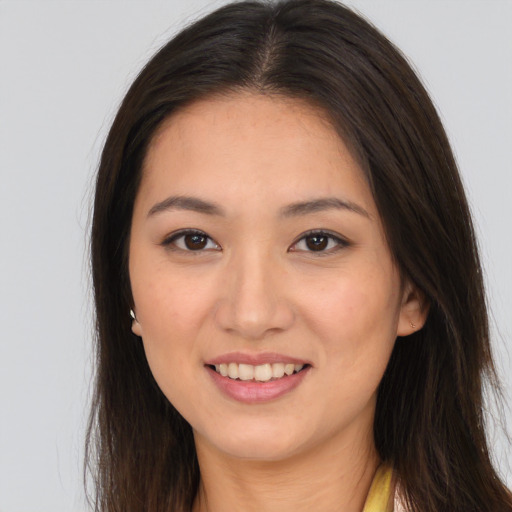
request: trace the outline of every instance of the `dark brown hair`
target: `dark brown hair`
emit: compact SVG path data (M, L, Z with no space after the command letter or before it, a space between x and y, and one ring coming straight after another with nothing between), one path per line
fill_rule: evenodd
M151 375L141 343L132 333L128 312L132 304L127 262L132 211L147 147L160 124L179 107L212 94L242 90L301 98L323 110L356 156L367 177L385 228L388 243L402 275L415 283L431 305L425 328L405 339L398 338L378 394L374 433L379 456L395 467L407 505L415 512L491 512L512 511L512 499L491 465L484 429L482 388L485 381L497 386L490 351L488 323L481 269L468 206L446 134L425 89L400 52L368 22L340 4L325 0L294 0L274 3L242 2L223 7L186 28L161 49L142 70L125 97L105 143L97 179L92 232L92 268L97 320L97 379L87 445L89 464L96 478L95 508L101 512L189 511L198 488L199 470L190 426L164 397Z

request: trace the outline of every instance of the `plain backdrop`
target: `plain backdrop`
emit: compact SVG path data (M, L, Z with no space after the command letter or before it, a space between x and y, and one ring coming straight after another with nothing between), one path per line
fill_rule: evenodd
M123 93L150 55L185 23L224 3L199 0L135 1L98 1L0 0L0 375L0 512L73 512L86 510L82 485L83 440L90 390L91 360L91 311L87 248L87 231L93 177L104 138ZM380 27L415 64L442 115L457 157L476 220L493 317L493 339L498 362L508 396L512 388L511 365L512 339L512 63L512 0L353 0L349 3ZM509 484L511 449L499 428L490 432L496 459ZM507 422L511 423L510 406L506 406Z

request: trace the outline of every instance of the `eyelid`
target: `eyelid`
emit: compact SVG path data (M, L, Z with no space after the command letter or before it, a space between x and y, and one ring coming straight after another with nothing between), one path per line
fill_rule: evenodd
M288 249L288 252L301 252L313 254L317 256L328 255L338 251L351 245L350 242L339 234L325 229L314 229L305 232L298 236ZM185 228L173 232L166 236L161 245L172 250L180 251L190 253L199 253L208 251L212 251L212 248L206 248L195 250L177 247L175 241L188 235L198 235L203 236L215 245L214 250L222 250L221 246L210 236L202 230L190 228ZM299 249L295 248L298 243L311 236L317 236L326 237L332 240L336 243L336 247L319 251Z
M163 246L171 250L180 251L188 253L199 253L209 251L213 250L209 248L206 248L198 250L194 250L181 248L175 245L176 240L177 240L188 235L198 235L203 236L213 243L216 246L214 250L221 250L221 246L210 236L202 230L190 228L184 228L171 233L165 237L161 244Z
M318 256L323 256L331 254L336 252L342 249L350 246L351 244L347 239L343 237L339 234L325 229L314 229L303 233L297 237L297 238L290 247L288 251L291 252L303 252L311 254ZM309 236L324 236L329 238L333 240L337 243L336 247L330 249L318 251L308 250L298 250L294 248L297 244Z

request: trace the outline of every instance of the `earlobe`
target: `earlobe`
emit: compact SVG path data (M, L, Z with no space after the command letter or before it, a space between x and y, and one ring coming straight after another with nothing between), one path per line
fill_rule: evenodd
M422 329L428 316L429 306L428 302L425 296L415 285L408 281L404 287L401 307L397 330L397 336L407 336Z
M134 309L130 309L130 315L132 319L132 326L131 328L133 333L138 336L142 336L142 332L141 327L139 323L133 310Z

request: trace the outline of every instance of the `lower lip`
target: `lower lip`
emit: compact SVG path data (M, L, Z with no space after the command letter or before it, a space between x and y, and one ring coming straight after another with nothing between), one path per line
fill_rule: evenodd
M208 366L205 366L214 382L222 392L231 398L240 402L251 404L267 402L277 399L290 392L300 384L311 367L309 366L297 373L274 380L265 382L236 380L224 377Z

